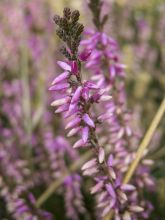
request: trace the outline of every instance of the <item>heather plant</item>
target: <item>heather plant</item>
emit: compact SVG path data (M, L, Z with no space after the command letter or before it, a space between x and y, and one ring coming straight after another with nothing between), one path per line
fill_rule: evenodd
M154 54L147 65L147 58L138 52L146 49L147 35L152 29L141 17L137 17L132 4L126 9L118 2L111 3L98 0L90 0L86 5L89 9L88 19L84 17L85 28L81 23L80 12L65 7L62 16L54 15L55 29L51 17L55 6L59 6L57 2L43 0L15 1L2 0L0 7L0 48L1 52L0 57L0 172L0 219L16 220L69 219L77 220L100 219L106 220L111 219L120 220L153 219L152 214L157 212L155 205L148 195L154 195L158 181L154 179L156 169L162 170L162 160L155 163L152 159L163 157L163 151L157 152L157 148L162 142L162 130L156 130L165 110L165 105L163 101L147 132L144 136L147 118L142 110L143 109L147 112L146 106L139 105L141 99L136 100L130 86L130 82L136 83L138 79L129 77L131 67L136 76L140 68L149 69L153 77L158 79L154 71L161 74L163 53L163 46L161 50L161 57L158 69L152 59L157 59ZM135 51L133 59L137 58L132 67L122 63L126 54L124 48L128 36L123 35L122 28L113 27L113 19L120 18L119 8L130 12L119 21L129 23L126 29L133 30L139 28L143 34L137 33L138 42L132 37L130 44ZM156 35L152 34L154 45L158 45L159 40L163 43L162 32ZM130 25L128 17L129 13L135 17L134 25ZM162 13L157 21L160 27L164 26ZM93 23L94 28L89 28L90 19ZM154 91L161 91L153 85ZM155 132L152 143L148 144ZM160 49L156 46L156 54ZM55 115L51 112L55 107ZM154 104L155 100L148 99ZM62 45L59 51L58 44ZM163 179L159 183L163 185ZM163 195L160 188L159 193ZM53 77L52 86L50 83ZM150 119L152 114L148 114ZM148 150L147 145L152 152ZM156 108L151 111L155 112Z
M91 193L97 195L97 206L101 209L102 217L106 216L112 209L115 210L116 218L131 218L131 214L136 220L136 213L142 212L143 208L136 205L141 203L145 206L151 207L150 203L145 203L145 201L139 201L137 190L133 185L123 185L121 181L122 179L122 173L126 172L130 163L134 158L134 153L136 140L136 136L132 131L129 125L130 116L126 109L126 104L123 80L125 75L124 70L124 65L119 63L118 50L117 43L113 39L108 37L102 32L88 31L90 38L81 42L85 47L83 52L79 52L80 35L83 30L83 26L78 23L79 14L78 11L71 12L69 8L65 8L63 17L55 16L53 21L58 25L57 34L66 44L62 49L62 52L68 60L67 62L59 61L56 63L65 71L55 78L49 90L58 92L57 98L52 102L51 106L57 106L56 113L64 113L64 118L70 118L66 125L66 129L71 129L68 135L69 137L78 133L80 134L80 139L73 144L73 148L81 148L93 150L95 153L95 157L85 163L82 167L83 175L92 176L96 183L91 189ZM111 153L107 161L105 154L105 150L99 141L100 128L106 119L110 127L110 137L107 144L105 140L104 144L111 146ZM98 30L102 30L106 15L104 16L103 21L99 21L100 13L101 7L99 7L94 0L89 5L93 12L94 18L94 22ZM86 67L96 74L95 78L98 82L96 84L88 80L83 80L83 74L81 70L82 62L87 61ZM141 182L140 188L144 187L145 183L152 187L154 183L149 177L145 167L141 166L139 174L145 177L144 178L137 175L137 179L144 179L144 183ZM99 106L103 100L106 104L102 105L105 112L99 116L95 115L94 104ZM133 193L128 193L129 199L125 193L124 190L133 191ZM151 208L148 208L143 217L148 217L148 213ZM152 161L146 161L146 164L152 164ZM105 70L109 74L107 75L103 74ZM134 184L139 188L138 182ZM115 156L113 160L113 153Z

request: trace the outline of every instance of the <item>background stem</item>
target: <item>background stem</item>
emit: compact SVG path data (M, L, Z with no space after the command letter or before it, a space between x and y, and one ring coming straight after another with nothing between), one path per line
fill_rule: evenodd
M165 96L155 116L152 121L150 126L145 135L137 151L135 158L127 172L125 177L123 183L127 183L129 182L141 159L143 155L144 151L147 147L150 142L153 135L156 129L162 118L165 111Z

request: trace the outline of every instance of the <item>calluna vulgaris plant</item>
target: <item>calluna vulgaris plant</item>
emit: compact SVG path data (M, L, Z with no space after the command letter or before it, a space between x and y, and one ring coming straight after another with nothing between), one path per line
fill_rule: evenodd
M152 205L147 201L140 197L140 193L144 187L148 187L153 188L154 183L149 176L149 166L153 162L149 160L144 160L135 173L135 177L131 184L122 184L123 177L135 156L139 136L131 128L131 115L127 109L124 83L125 71L124 73L125 66L119 62L119 52L117 42L103 32L103 27L107 19L107 14L101 18L101 8L102 2L90 0L89 7L93 13L94 21L97 31L90 30L85 33L90 37L86 40L81 41L81 35L84 29L83 25L78 22L79 18L79 11L72 11L68 8L64 8L63 17L55 15L54 20L57 26L57 34L61 40L65 43L61 50L67 61L58 61L57 64L62 68L63 72L53 80L52 85L49 90L55 91L55 99L50 105L57 107L55 113L63 113L63 116L67 122L65 129L69 130L67 136L70 137L75 135L77 139L73 146L76 150L78 148L93 152L93 157L82 166L83 175L88 176L93 179L93 185L90 190L91 194L95 194L97 203L98 212L97 217L100 218L106 216L109 212L113 210L115 219L131 219L148 218ZM85 67L89 72L88 76L92 75L90 80L85 79L82 68L82 63L86 63ZM80 44L85 47L80 52ZM110 154L107 158L106 150L110 151Z
M145 158L148 152L146 151L129 184L124 184L124 178L132 162L135 158L138 145L143 134L136 109L134 113L128 109L125 82L127 75L125 71L126 67L121 61L121 55L117 41L107 35L108 19L108 7L102 16L103 2L99 0L90 0L88 5L93 17L94 29L85 29L79 21L79 12L65 8L62 17L55 15L54 20L57 27L57 34L64 44L61 51L66 60L61 60L61 53L56 52L53 23L50 18L51 11L50 2L45 0L13 1L2 0L0 7L0 46L1 50L0 57L0 180L0 219L17 220L71 219L75 220L84 219L108 219L123 220L150 219L153 208L151 203L144 196L147 191L152 192L155 188L155 184L150 172L153 161ZM56 76L50 88L53 97L47 92L47 81L52 77L45 73L55 71L57 65L63 72ZM52 188L52 184L56 185L56 193L51 193L51 198L46 201L44 206L40 208L43 190ZM53 116L50 106L52 100L52 106L55 106L55 112L61 116ZM121 36L120 29L116 26L116 33ZM155 147L160 137L151 144ZM79 171L79 161L84 163ZM55 59L60 59L56 66ZM139 22L140 28L145 27ZM86 156L91 159L85 161Z

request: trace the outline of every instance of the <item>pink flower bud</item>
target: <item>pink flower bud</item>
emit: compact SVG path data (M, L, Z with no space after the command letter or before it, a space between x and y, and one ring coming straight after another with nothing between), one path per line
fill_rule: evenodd
M89 135L89 127L84 127L82 130L82 140L85 142L83 143L87 143L87 142Z
M90 50L85 49L84 51L80 53L79 57L80 61L87 61L90 56L92 51Z
M71 70L72 74L77 75L78 71L78 65L76 61L72 61L71 64Z
M61 61L58 61L57 64L63 69L70 72L71 70L71 66L65 62Z
M91 127L93 127L94 129L95 125L93 121L89 116L88 114L84 114L83 117L84 122Z

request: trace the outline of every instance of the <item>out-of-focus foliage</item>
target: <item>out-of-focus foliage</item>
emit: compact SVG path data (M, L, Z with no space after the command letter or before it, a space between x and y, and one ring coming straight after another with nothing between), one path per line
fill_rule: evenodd
M114 14L113 19L114 24L118 24L114 30L117 35L120 42L123 47L124 52L125 50L124 56L129 68L131 75L137 74L140 81L140 84L137 79L137 86L135 85L134 89L134 93L135 97L141 101L147 95L149 103L144 102L148 105L149 109L151 103L149 97L156 102L159 102L162 98L164 90L165 84L164 74L165 70L165 50L164 46L165 22L165 17L164 13L165 5L163 1L148 1L147 0L148 4L135 4L136 1L132 1L135 3L131 7L128 0L123 6L118 5L117 3L113 5ZM139 89L138 82L142 90L139 93Z

